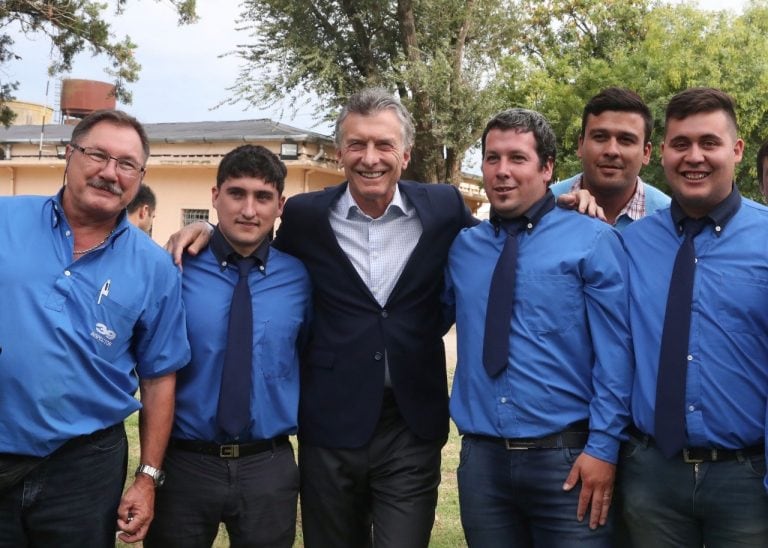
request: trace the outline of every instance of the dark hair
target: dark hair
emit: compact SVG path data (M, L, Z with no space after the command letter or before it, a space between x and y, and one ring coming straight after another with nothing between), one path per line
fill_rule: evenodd
M128 213L133 214L140 206L147 205L151 210L155 210L156 206L156 198L154 193L148 185L141 183L138 192L132 201L128 204L127 209Z
M249 144L240 146L228 152L220 162L217 173L217 188L230 178L253 177L262 179L267 183L273 185L281 196L284 189L285 177L287 173L286 167L277 155L262 146Z
M360 91L351 96L346 104L342 109L336 121L335 128L335 145L340 148L342 139L341 126L348 115L353 113L365 116L369 116L387 110L391 110L397 115L402 127L404 148L409 149L413 146L415 131L411 115L396 97L384 88L368 88Z
M71 135L70 141L79 144L81 139L87 135L94 126L102 122L107 122L119 126L129 127L135 130L140 139L144 154L144 163L150 155L149 139L141 123L134 117L122 111L118 110L109 109L96 111L83 118L74 128Z
M492 129L509 130L515 130L522 133L533 132L536 143L536 149L539 160L540 168L544 168L548 160L556 161L556 137L549 123L543 115L535 111L519 108L512 108L496 114L487 124L482 135L481 142L482 153L484 157L487 135Z
M626 88L614 87L608 87L590 99L585 106L582 114L581 136L584 137L587 124L588 115L598 116L604 112L609 111L615 111L633 113L637 113L642 117L644 124L644 143L650 142L653 125L653 118L649 108L638 94L633 91Z
M680 120L695 114L723 111L732 123L735 131L739 131L735 111L735 103L731 96L719 89L702 87L694 87L681 92L672 97L667 105L665 123L671 119Z
M760 188L763 189L763 185L767 182L763 180L763 164L767 157L768 159L768 140L766 140L761 146L758 151L756 160L757 170L757 175Z

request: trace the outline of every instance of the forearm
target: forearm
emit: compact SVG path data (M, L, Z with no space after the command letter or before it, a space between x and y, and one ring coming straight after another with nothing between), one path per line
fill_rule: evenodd
M173 423L176 373L171 374L156 378L142 380L140 384L142 407L139 417L139 428L141 463L149 465L159 469L161 467Z

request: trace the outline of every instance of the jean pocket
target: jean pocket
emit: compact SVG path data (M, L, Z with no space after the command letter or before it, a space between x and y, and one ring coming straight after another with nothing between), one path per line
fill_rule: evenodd
M619 460L628 460L633 458L638 452L641 448L642 444L630 438L630 440L621 444L619 455Z
M766 475L766 463L765 456L761 454L753 455L744 458L740 461L747 470L749 474L761 479Z
M583 448L562 448L563 455L567 464L572 465L583 452Z
M116 450L120 450L125 447L127 440L124 427L120 426L108 428L106 432L97 434L92 434L93 438L89 440L87 444L90 449L96 452L108 453Z

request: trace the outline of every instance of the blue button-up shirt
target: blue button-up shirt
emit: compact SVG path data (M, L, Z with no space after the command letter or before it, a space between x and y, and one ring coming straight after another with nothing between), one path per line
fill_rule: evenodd
M311 291L310 281L305 266L297 259L267 245L257 252L257 266L251 269L249 276L253 315L253 338L250 440L259 440L296 432L299 391L298 345L309 314ZM176 409L172 437L221 443L231 441L215 424L226 345L228 318L232 294L239 277L237 265L230 263L232 249L216 228L210 246L196 257L184 256L183 297L187 312L187 324L192 350L191 363L177 375ZM239 439L244 444L249 439Z
M570 424L586 419L590 420L590 434L585 451L596 458L616 463L621 434L629 420L629 398L632 374L632 357L628 323L628 298L626 258L618 233L608 225L575 213L556 208L518 235L519 250L515 292L515 305L510 327L510 350L508 368L494 379L487 375L482 362L485 317L491 277L507 236L487 221L459 233L450 251L446 276L448 304L455 302L458 356L450 403L451 414L460 432L507 438L540 437L563 430Z
M179 272L165 251L127 221L124 213L104 245L73 262L73 234L61 207L60 195L51 198L34 196L0 198L0 402L0 453L48 455L68 440L119 423L141 406L134 396L140 378L151 378L174 372L188 362L189 358Z
M708 216L713 220L694 240L696 258L686 383L686 424L689 446L737 449L764 443L766 432L766 408L768 401L768 208L743 198L735 188L731 195ZM670 281L675 258L683 239L679 224L682 215L669 208L635 223L623 232L630 260L631 292L631 323L637 364L632 395L632 416L638 428L647 434L654 435L654 414L660 345Z

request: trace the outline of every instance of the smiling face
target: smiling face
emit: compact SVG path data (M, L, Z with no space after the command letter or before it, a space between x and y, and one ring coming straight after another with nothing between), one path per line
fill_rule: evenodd
M677 200L687 215L698 218L706 215L730 194L734 177L736 164L741 161L744 145L742 140L736 138L736 129L723 110L693 114L681 119L669 118L667 122L665 137L662 147L662 162L667 180Z
M384 110L368 115L350 113L341 125L340 147L337 151L337 158L343 167L353 199L364 212L374 218L381 216L393 198L395 187L410 159L410 150L405 148L403 137L403 127L395 112L391 110Z
M70 222L82 223L103 222L116 218L132 200L138 191L143 175L140 171L132 176L118 170L115 160L111 159L104 165L94 161L81 151L69 146L67 152L67 164L66 171L67 181L63 196L63 208ZM135 129L125 125L117 125L108 121L103 121L94 125L76 144L87 149L96 149L115 158L128 159L140 166L144 166L145 158L141 140Z
M628 199L634 191L638 175L643 165L647 165L650 159L651 145L645 142L645 121L639 113L619 111L605 111L598 115L588 115L583 135L579 137L578 155L582 162L584 187L594 194L626 194Z
M227 179L218 187L212 188L212 203L218 214L220 231L235 251L244 257L251 255L272 231L276 220L282 213L285 198L280 195L274 185L256 177L232 177Z
M482 162L482 172L485 191L494 210L501 218L511 218L520 216L545 195L548 183L552 176L553 162L550 158L542 168L536 149L536 142L533 131L521 132L515 129L506 130L492 129L487 134L485 141L485 150Z

